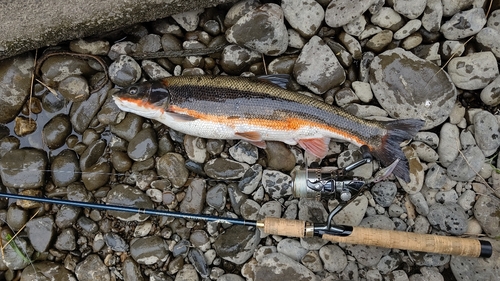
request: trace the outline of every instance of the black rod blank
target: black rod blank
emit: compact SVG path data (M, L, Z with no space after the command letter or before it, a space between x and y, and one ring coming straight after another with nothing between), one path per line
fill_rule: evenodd
M66 205L84 208L96 209L114 211L118 211L150 215L161 216L167 216L177 218L182 218L190 220L200 220L210 222L215 222L228 223L238 225L252 226L256 227L258 221L230 218L226 218L201 214L194 214L161 210L148 209L106 204L102 204L67 200L50 198L30 196L0 192L0 197L22 200L27 200L45 203L54 204Z

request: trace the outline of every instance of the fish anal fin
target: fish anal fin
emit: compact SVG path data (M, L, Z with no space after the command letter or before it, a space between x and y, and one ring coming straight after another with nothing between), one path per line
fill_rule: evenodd
M302 139L298 140L298 144L305 150L317 157L322 159L323 158L327 155L328 151L328 147L330 140L329 138L313 138L311 139Z
M241 138L250 142L258 142L262 141L262 137L260 133L255 131L250 131L246 132L236 132L235 135Z
M179 122L185 122L194 121L198 119L199 118L194 117L189 115L172 112L168 112L165 114L168 114L174 121Z
M263 149L265 149L267 146L265 141L248 141L248 142L257 147Z

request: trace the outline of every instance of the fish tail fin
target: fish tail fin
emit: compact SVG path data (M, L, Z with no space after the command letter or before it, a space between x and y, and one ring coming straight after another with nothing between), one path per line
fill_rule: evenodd
M396 159L400 160L393 172L393 174L407 182L410 181L408 160L406 158L400 146L402 141L412 139L425 123L423 120L415 119L404 119L402 120L398 120L383 122L383 125L387 131L386 135L381 136L380 145L370 147L371 153L378 159L379 159L384 166L388 166L393 163Z

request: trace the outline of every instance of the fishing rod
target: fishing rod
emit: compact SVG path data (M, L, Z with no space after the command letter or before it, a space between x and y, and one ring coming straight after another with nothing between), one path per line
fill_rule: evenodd
M50 198L22 195L0 192L0 197L22 200L26 200L44 203L65 205L83 208L125 212L159 216L165 216L210 222L228 223L238 225L257 227L267 234L301 238L317 236L332 242L363 245L414 251L475 257L491 257L493 249L490 242L476 239L424 234L341 225L332 225L332 218L337 214L359 194L365 185L364 181L352 179L347 176L348 172L372 160L371 156L362 150L364 158L340 170L330 170L323 168L303 168L296 173L294 180L293 193L299 197L332 198L338 199L340 203L329 215L326 223L317 224L305 221L271 217L267 217L262 220L249 220L162 210L148 209L108 204L102 204ZM397 160L389 167L389 173L397 164ZM382 174L382 178L388 173Z

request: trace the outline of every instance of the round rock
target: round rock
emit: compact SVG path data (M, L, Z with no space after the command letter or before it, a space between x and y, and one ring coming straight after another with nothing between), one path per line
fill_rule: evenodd
M357 0L353 1L349 0L343 0L341 1L332 1L327 7L325 13L325 21L327 25L334 28L343 26L347 24L353 20L361 16L375 1L367 1Z
M148 209L153 209L153 203L149 197L143 192L137 188L128 185L122 184L118 184L113 186L106 196L106 203L111 204L125 206ZM123 221L145 221L150 215L139 214L116 211L107 211L110 215L114 216Z
M472 53L464 57L456 57L449 61L448 68L448 72L453 83L459 88L466 90L476 90L484 88L492 81L499 76L499 69L495 57L491 51L484 52Z
M468 218L464 210L458 204L454 203L446 203L442 204L436 203L429 207L429 212L427 216L428 219L431 224L432 225L440 230L444 231L453 235L460 235L464 234L467 229L467 220Z
M212 178L219 179L237 179L241 178L250 167L247 163L240 163L233 160L222 158L216 158L208 161L204 166L204 170L207 175Z
M313 92L317 94L323 94L328 90L343 83L345 80L345 75L344 70L333 52L321 38L317 36L313 36L303 48L294 65L293 71L298 83L306 87ZM313 60L315 63L311 63Z
M63 114L59 114L48 121L42 130L42 138L45 144L51 149L55 149L63 146L65 142L67 137L71 134L72 130L72 126L68 116Z
M62 80L59 84L58 89L60 93L63 97L69 101L78 102L85 100L89 97L89 88L87 80L83 76L77 75L71 75Z
M456 40L463 39L476 34L483 28L486 23L486 17L483 8L474 8L469 10L460 12L453 15L453 17L441 26L440 30L446 39L451 40Z
M142 130L130 141L127 149L127 153L130 158L135 161L143 161L148 159L155 155L158 149L158 144L157 140L156 131L152 128L146 128Z
M77 154L72 150L66 149L57 155L52 161L51 166L51 170L52 180L55 185L60 187L64 187L80 179L81 173L80 166Z
M226 37L227 41L237 44L267 55L276 56L282 54L286 49L288 45L288 33L284 21L283 11L279 5L268 3L244 15L232 26L226 31Z
M499 123L498 119L494 115L487 111L483 110L475 114L473 119L474 125L474 134L477 145L482 151L487 158L492 155L496 152L500 145L500 132Z
M171 182L173 186L178 188L183 186L186 183L189 173L188 169L185 166L185 161L181 154L173 153L167 153L161 157L157 161L156 166L159 177L167 178Z
M278 199L284 196L292 195L292 187L293 185L291 176L285 174L278 171L270 170L264 170L262 177L262 184L267 193L273 198Z
M322 22L324 18L324 11L320 4L313 0L307 0L298 2L291 0L285 0L281 2L281 6L283 10L284 15L288 23L302 36L307 38L313 36L320 27Z
M237 225L233 225L222 234L218 236L216 241L213 243L213 247L219 256L223 259L239 265L244 263L252 256L260 241L259 231L257 231L253 228ZM238 248L238 251L233 250Z
M16 149L8 151L0 160L0 174L3 184L8 187L15 188L28 189L41 187L45 182L45 172L48 162L46 153L40 150L29 148L22 149Z
M480 195L476 202L474 206L474 216L478 221L485 233L490 237L494 238L500 236L500 217L498 213L500 209L500 200L494 196L488 195Z
M141 70L140 66L132 57L125 55L120 55L118 59L111 64L109 68L109 77L112 82L117 85L123 87L129 86L134 83L135 83L140 79L141 75Z
M454 106L457 95L457 92L449 76L436 65L432 63L417 57L411 53L400 48L396 48L385 52L375 57L370 67L370 84L375 96L383 108L388 112L391 117L399 119L410 118L419 118L426 121L423 129L429 129L437 126L446 120Z

